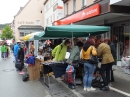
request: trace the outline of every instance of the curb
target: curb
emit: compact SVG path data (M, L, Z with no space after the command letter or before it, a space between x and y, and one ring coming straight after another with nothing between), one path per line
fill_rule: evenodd
M52 77L61 84L67 89L75 95L75 96L80 97L85 97L83 95L74 90L72 90L69 88L68 87L65 83L56 79L55 78L53 74Z

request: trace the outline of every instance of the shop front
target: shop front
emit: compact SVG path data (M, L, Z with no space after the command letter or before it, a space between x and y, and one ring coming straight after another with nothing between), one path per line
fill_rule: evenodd
M129 37L130 29L129 30L130 22L130 11L126 9L129 9L130 7L126 4L130 1L125 2L121 1L119 3L115 3L115 5L110 3L110 0L103 0L99 2L96 4L92 4L94 5L89 6L82 10L76 13L62 19L54 22L55 24L60 25L66 25L74 23L72 24L77 25L100 25L109 26L111 27L111 31L102 35L98 36L101 37L103 40L106 36L107 37L111 38L112 42L114 42L115 45L117 50L117 59L120 60L123 55L123 50L124 52L125 45L129 44L129 43L125 41L129 41Z

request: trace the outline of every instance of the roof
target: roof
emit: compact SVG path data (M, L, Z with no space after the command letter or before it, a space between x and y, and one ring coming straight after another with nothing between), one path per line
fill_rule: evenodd
M45 0L43 4L45 5L48 1L49 0Z
M27 5L31 0L29 0L25 5L24 7L20 7L20 9L16 15L14 17L18 15L19 13L20 15L20 13Z
M44 31L44 28L42 26L38 25L20 25L22 26L18 27L18 29L28 29L30 28L35 29L43 29Z

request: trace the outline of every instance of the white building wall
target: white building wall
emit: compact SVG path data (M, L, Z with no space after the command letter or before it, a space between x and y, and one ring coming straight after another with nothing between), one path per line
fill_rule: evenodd
M63 13L64 9L55 9L54 11L54 7L55 7L57 3L57 6L62 6L63 8L63 4L62 0L48 0L48 1L44 6L44 27L49 26L51 26L53 22L60 19L64 17L64 11ZM60 15L58 15L59 11L62 12ZM61 14L62 14L62 15L61 16Z

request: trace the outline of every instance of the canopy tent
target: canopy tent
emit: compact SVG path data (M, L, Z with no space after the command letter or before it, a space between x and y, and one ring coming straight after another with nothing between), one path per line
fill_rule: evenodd
M40 32L36 32L28 35L24 37L24 40L39 40L43 39L58 38L65 38L80 37L84 37L97 35L102 34L106 32L110 31L110 27L104 26L99 26L83 25L64 25L60 26L50 26L46 27L45 32L44 31Z
M84 25L64 25L62 26L50 26L46 27L45 31L45 35L44 33L43 37L66 37L71 38L72 36L75 37L83 37L87 36L86 37L90 35L91 36L102 34L109 31L110 29L110 27L104 26L98 26Z

